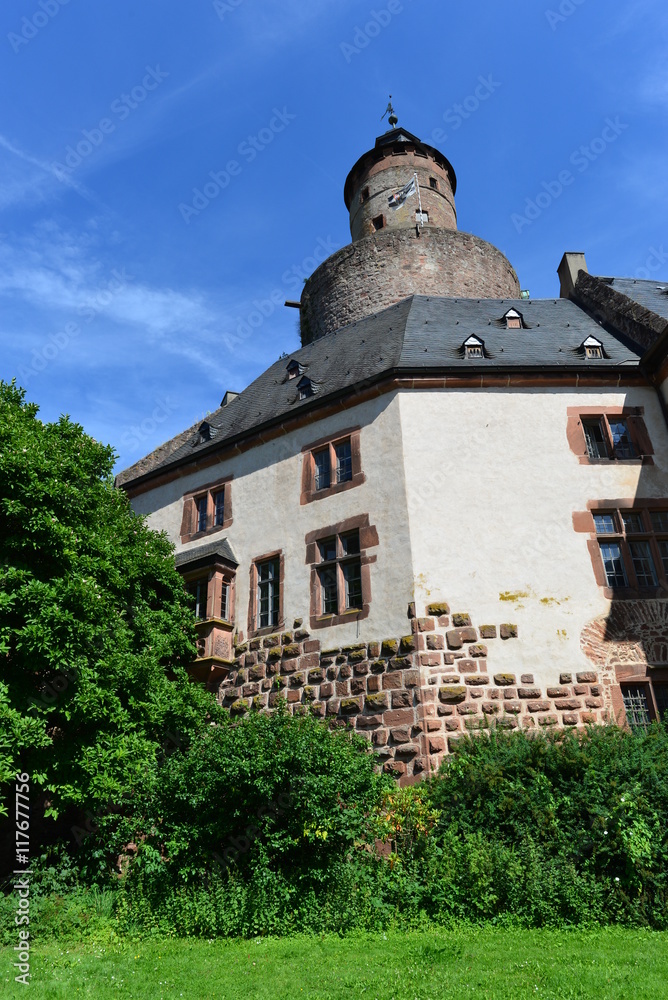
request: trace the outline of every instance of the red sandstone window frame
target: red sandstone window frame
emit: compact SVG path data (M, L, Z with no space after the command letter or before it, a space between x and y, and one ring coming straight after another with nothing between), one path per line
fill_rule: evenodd
M234 476L230 475L210 483L205 484L183 495L183 511L180 535L182 544L225 530L233 523L232 510L231 483ZM216 510L216 495L224 491L223 516L223 523L215 524ZM204 501L206 505L206 528L200 531L198 525L199 501Z
M378 545L378 534L375 526L371 525L368 514L360 514L309 533L305 536L306 550L306 563L310 568L310 629L319 629L366 619L370 613L371 595L371 578L370 567L376 560L376 555L369 555L368 550ZM344 609L344 585L341 566L347 561L340 544L341 537L355 531L359 532L359 555L355 554L354 558L359 559L361 579L361 608ZM323 563L319 544L332 537L336 538L337 555L335 561L339 578L338 594L339 598L338 613L324 613L322 609L322 591L320 573Z
M285 561L283 550L278 549L253 558L250 567L248 623L248 638L270 634L283 628L285 623L284 618ZM275 624L259 627L258 622L259 607L258 592L259 581L258 566L271 560L277 560L279 567L279 605L278 620Z
M616 600L664 598L668 596L668 570L664 565L664 560L659 547L660 542L668 542L668 531L656 528L651 519L651 512L668 514L668 498L634 498L626 499L589 501L586 511L573 513L573 525L576 532L588 534L587 544L597 585L602 589L604 597ZM627 586L609 587L601 548L603 542L619 545ZM631 548L634 543L648 543L657 582L656 586L639 586ZM614 517L613 531L600 532L595 529L594 514L610 514ZM621 514L639 514L642 531L628 531Z
M361 451L361 428L358 426L340 431L335 434L310 443L302 448L302 474L300 506L347 491L364 483L366 478L362 470ZM352 474L350 479L336 483L336 446L347 441L350 443ZM329 450L329 458L330 486L316 490L316 454Z
M654 450L644 420L644 407L575 407L567 407L567 437L570 449L578 458L580 464L587 465L613 464L648 465L654 464L653 456ZM630 439L636 454L631 458L618 458L615 454L614 444L610 428L610 418L620 417L626 422ZM589 455L583 422L599 420L608 457L593 458Z
M640 723L637 728L645 728L652 723L658 721L668 722L668 670L657 671L658 676L644 676L620 679L620 690L624 704L626 725L630 728L635 728L629 716L629 707L626 702L625 693L630 694L634 691L640 690L644 694L648 717L645 723ZM658 697L658 690L662 690L662 698Z

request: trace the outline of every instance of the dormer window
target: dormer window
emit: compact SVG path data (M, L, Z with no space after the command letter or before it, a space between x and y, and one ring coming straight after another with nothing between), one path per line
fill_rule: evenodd
M590 335L583 343L584 352L587 359L600 359L604 358L602 344L595 338Z
M483 342L473 335L464 342L465 355L467 359L480 359L484 358L484 346Z
M303 373L305 369L299 362L294 359L291 359L286 367L287 375L290 380L294 378Z
M503 318L505 321L506 329L520 329L524 328L523 317L516 309L511 309L506 312Z
M205 421L200 426L198 429L198 441L195 443L199 444L207 442L211 440L212 434L212 429L209 423Z
M315 390L310 379L306 377L302 377L297 385L299 399L302 400L314 395Z

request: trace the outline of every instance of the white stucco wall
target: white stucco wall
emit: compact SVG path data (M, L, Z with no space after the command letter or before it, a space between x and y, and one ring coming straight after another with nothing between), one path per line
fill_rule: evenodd
M316 631L324 648L406 634L408 602L415 600L419 616L430 601L447 600L453 612L470 613L474 625L510 622L519 625L519 641L492 640L489 672L534 673L537 685L555 684L560 672L589 668L580 648L580 631L590 619L607 613L609 605L595 581L586 536L573 530L572 513L586 510L588 500L668 495L668 437L657 394L650 387L625 390L402 390L359 405L135 498L134 510L148 514L151 526L166 531L179 550L184 492L232 474L233 523L225 533L240 564L237 573L236 626L246 633L249 599L249 566L260 555L280 548L285 556L284 624L288 629L296 616L309 623L310 567L305 564L305 535L365 512L378 531L379 545L369 552L378 558L371 568L371 613L366 620ZM646 426L655 450L655 465L582 465L570 449L566 434L569 407L644 406ZM302 447L355 425L361 426L361 454L365 483L348 491L300 506ZM193 548L211 541L210 536L188 544Z
M419 391L401 393L400 405L411 544L416 582L415 597L419 614L428 601L447 600L453 612L469 612L474 625L510 622L519 625L519 641L493 642L489 670L534 673L537 684L555 684L560 672L590 667L579 646L580 632L587 621L608 611L609 605L595 581L586 535L573 531L572 512L586 510L588 500L668 495L668 444L664 419L654 389L639 388L621 391L523 390ZM566 434L567 407L644 406L646 425L655 450L655 465L581 465L569 447Z
M332 416L237 456L136 497L132 505L138 513L148 514L151 528L166 531L179 550L184 493L233 473L232 492L233 523L225 533L239 562L236 597L236 627L246 632L249 601L249 568L255 557L281 548L285 558L284 625L289 628L297 616L308 628L310 595L310 567L305 564L305 535L359 514L367 513L379 536L379 545L367 551L377 559L371 568L371 613L367 619L314 632L324 648L407 633L407 606L412 597L413 584L409 534L406 529L407 517L399 406L396 394L388 394ZM366 481L353 489L300 506L302 471L302 447L352 426L361 426L361 459ZM188 548L209 543L218 534L189 543Z

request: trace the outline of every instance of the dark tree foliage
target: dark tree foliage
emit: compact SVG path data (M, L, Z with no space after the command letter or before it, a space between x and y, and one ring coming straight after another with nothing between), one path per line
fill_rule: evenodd
M118 810L127 800L136 804L155 778L166 745L180 744L220 712L210 695L189 681L185 667L195 654L194 615L175 565L171 543L132 512L127 497L113 486L114 452L98 443L65 416L55 423L42 423L37 406L26 402L24 390L0 381L0 782L6 787L18 770L31 774L33 801L41 793L46 815L56 816L70 806L98 812L105 806Z

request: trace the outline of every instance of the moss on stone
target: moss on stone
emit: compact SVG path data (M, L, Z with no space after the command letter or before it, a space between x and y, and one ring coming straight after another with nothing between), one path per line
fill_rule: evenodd
M351 663L358 663L366 659L366 649L364 648L350 653L347 660Z
M230 713L235 714L241 714L247 712L249 709L249 703L247 699L239 698L230 706Z
M448 604L444 602L435 602L427 605L426 611L428 615L438 617L448 615L450 614L450 609Z
M344 714L354 714L360 711L359 698L346 698L341 700L340 707L340 711Z
M367 695L365 699L365 707L372 710L382 709L387 708L388 704L387 692L381 692L379 693Z
M281 639L283 645L287 645L291 643L293 638L292 633L287 632L282 634Z
M381 655L385 657L390 657L396 654L398 650L398 643L396 639L385 639L382 643Z
M494 675L494 681L497 686L511 686L515 685L516 681L516 675L510 674L501 673Z
M470 615L466 613L456 613L452 615L452 624L457 627L471 627L471 622Z
M306 686L303 690L303 700L312 702L315 701L316 695L317 693L315 688L311 686Z
M286 658L293 658L299 656L301 651L299 644L288 644L283 647L283 656Z
M457 702L462 701L466 698L467 690L465 686L444 686L439 689L439 699L444 702Z
M416 648L416 641L414 635L410 634L402 637L400 641L400 649L402 653L413 652Z
M269 660L275 660L280 659L283 654L281 647L280 646L269 649L268 656Z

